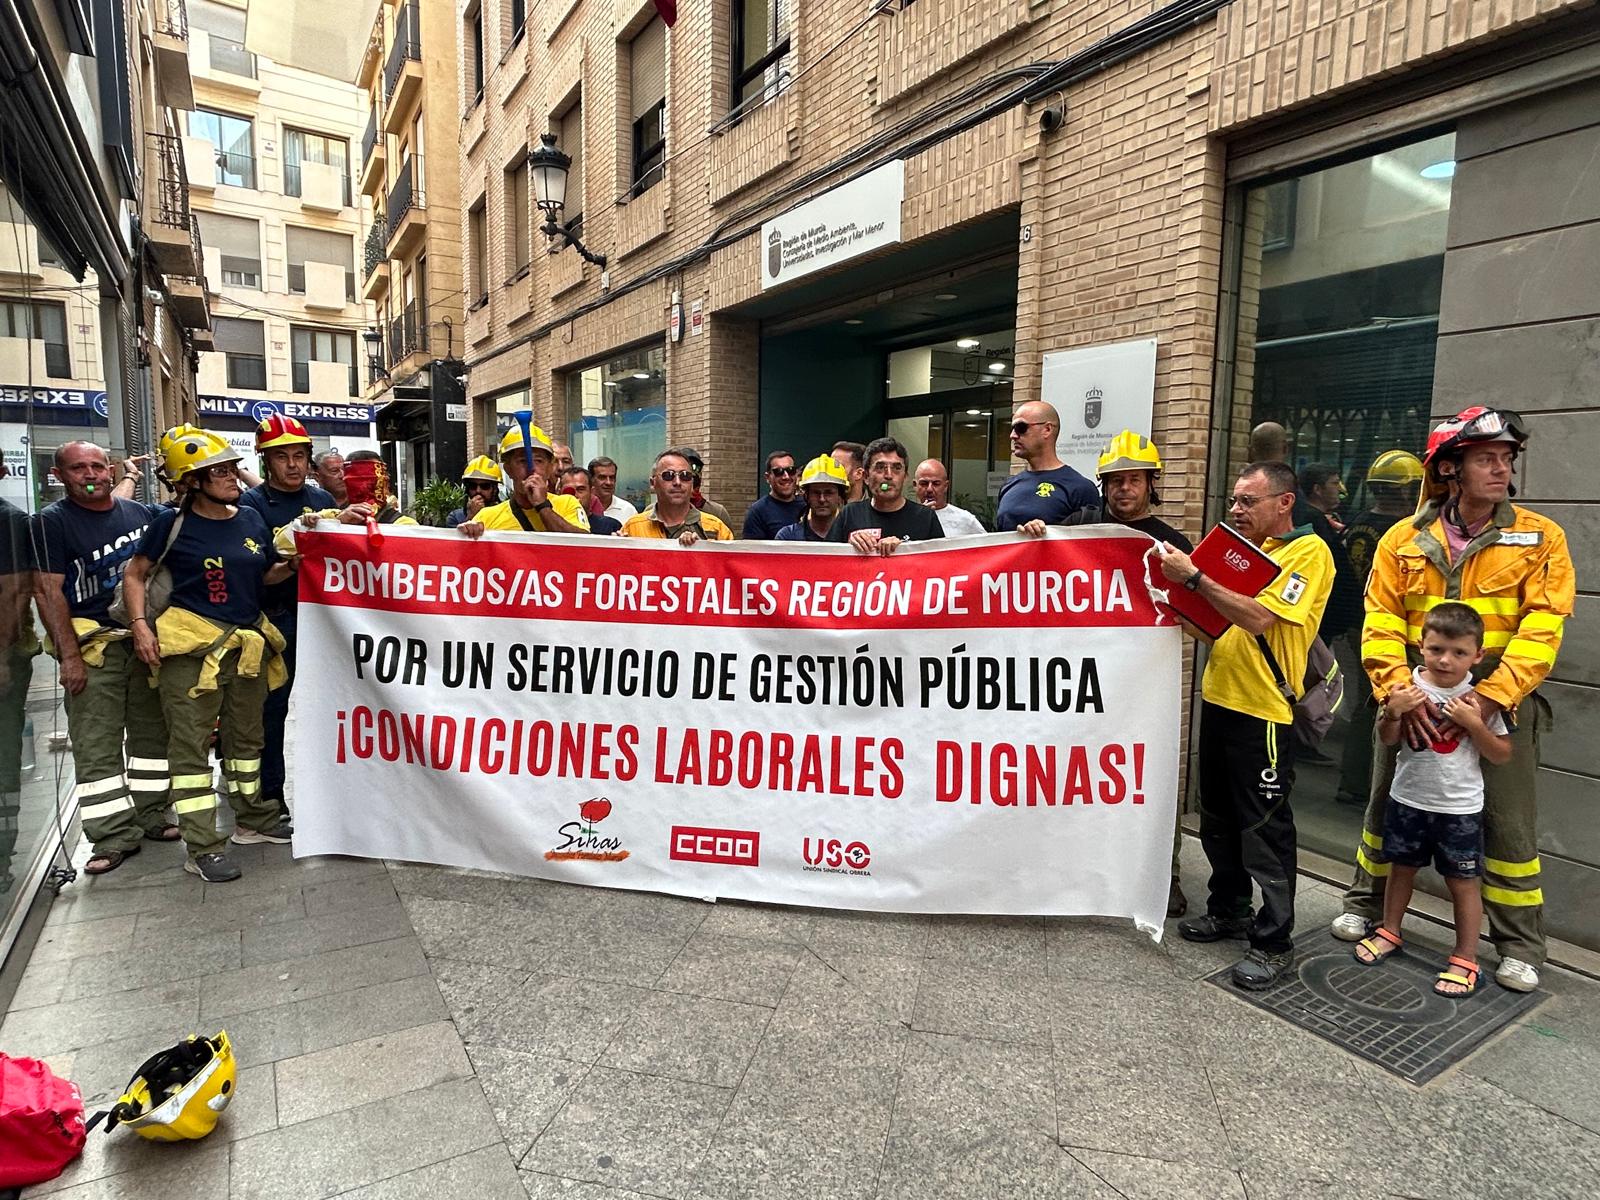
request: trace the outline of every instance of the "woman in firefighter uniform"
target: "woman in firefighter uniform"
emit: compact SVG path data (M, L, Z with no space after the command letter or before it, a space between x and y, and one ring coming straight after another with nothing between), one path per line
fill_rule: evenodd
M1514 413L1473 406L1438 426L1430 437L1424 459L1426 499L1417 514L1388 530L1377 543L1367 587L1361 653L1377 704L1408 683L1418 662L1424 613L1441 602L1459 601L1476 610L1485 622L1484 659L1473 671L1475 703L1485 711L1503 711L1512 725L1513 758L1504 765L1483 764L1485 830L1483 900L1500 963L1495 980L1511 990L1532 991L1546 954L1535 795L1540 725L1548 721L1548 706L1535 690L1553 667L1574 602L1575 576L1564 532L1554 521L1509 502L1516 457L1528 438ZM1392 778L1397 747L1376 750L1370 797L1353 881L1332 931L1343 940L1359 940L1379 916L1388 864L1381 856L1384 805ZM1447 742L1456 731L1435 711L1407 715L1404 733L1415 745Z
M261 795L262 710L269 687L282 685L282 637L262 613L262 588L290 576L293 564L279 558L265 520L254 510L240 506L239 455L216 433L197 431L176 441L167 458L168 474L186 484L183 505L154 519L126 573L124 586L137 654L156 673L168 730L172 803L190 853L184 868L211 883L237 879L241 873L224 852L215 817L217 802L209 753L212 734L220 718L225 783L238 825L232 839L240 844L289 842L293 829ZM158 613L152 603L161 589L149 586L158 562L170 581L170 604Z

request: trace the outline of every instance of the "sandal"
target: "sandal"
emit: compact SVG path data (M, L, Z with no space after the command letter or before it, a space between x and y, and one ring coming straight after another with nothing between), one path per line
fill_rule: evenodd
M174 824L167 824L157 830L147 831L143 835L146 840L161 842L172 842L181 839L181 832L178 826Z
M1364 965L1373 965L1402 948L1403 940L1380 925L1374 928L1371 934L1359 942L1354 951L1354 957Z
M129 857L139 851L137 846L128 850L97 852L85 863L84 873L88 875L103 875L116 869Z
M1433 989L1436 994L1450 999L1466 999L1475 993L1480 973L1479 967L1476 962L1452 955L1448 958L1446 970L1439 973ZM1452 966L1459 970L1450 970Z

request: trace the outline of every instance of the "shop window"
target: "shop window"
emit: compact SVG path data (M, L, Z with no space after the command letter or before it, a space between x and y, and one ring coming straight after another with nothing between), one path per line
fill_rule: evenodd
M1367 481L1368 469L1384 451L1403 450L1421 457L1429 428L1446 233L1452 194L1454 135L1446 133L1336 165L1246 187L1242 196L1237 325L1232 386L1216 409L1222 425L1213 433L1229 447L1224 475L1211 483L1212 495L1225 494L1248 456L1248 432L1263 421L1280 423L1289 433L1288 461L1301 476L1333 476L1343 488L1327 487L1315 498L1302 487L1302 495L1341 524L1392 523L1413 511L1417 491ZM1351 691L1319 755L1297 763L1295 803L1303 846L1319 852L1347 856L1366 800L1370 770L1371 707L1359 661L1359 612L1342 619L1352 628L1330 637ZM1367 567L1359 541L1342 536L1358 589ZM1329 612L1324 627L1333 631L1342 618Z
M531 259L530 225L529 168L524 156L519 163L505 173L505 226L507 249L507 264L514 278L528 270Z
M205 109L198 109L188 114L188 128L191 135L209 140L214 148L216 168L215 183L254 189L256 185L255 163L253 151L253 124L250 119Z
M345 275L347 301L353 303L355 298L354 244L350 235L329 231L285 226L288 289L291 294L304 294L306 290L305 267L306 262L326 263L341 267Z
M475 310L488 302L488 263L486 237L486 203L481 198L469 212L469 243L470 263L469 288L476 298L469 307Z
M584 141L583 109L581 95L557 121L558 148L571 158L562 219L574 235L581 238L585 206ZM565 243L560 239L552 239L551 252L556 254Z
M230 389L264 391L268 389L265 347L264 325L262 321L220 317L213 317L214 335L217 351L225 354L226 382Z
M358 384L353 333L306 327L291 327L291 341L292 390L299 394L309 394L311 390L311 377L310 364L316 362L345 364L348 369L348 396L358 395Z
M245 34L246 15L243 8L214 3L209 0L190 0L188 11L190 24L196 29L207 31L209 46L209 65L211 69L248 78L257 78L255 55L245 48Z
M777 95L791 80L793 63L791 55L793 0L732 0L732 109L740 113Z
M664 347L649 345L565 376L566 421L575 462L584 463L603 455L618 463L618 493L642 510L648 503L648 480L655 455L666 448L666 375Z
M630 85L632 120L632 194L638 195L662 179L666 150L666 26L659 16L653 18L630 43Z
M285 128L284 133L284 195L298 197L302 195L301 163L318 163L338 168L342 178L344 204L349 207L352 198L348 162L348 142L342 139L295 129Z
M489 400L493 417L493 443L485 452L498 460L498 441L516 424L515 413L529 410L531 405L531 392L525 385L513 390L497 394Z
M203 246L219 250L222 285L260 290L261 286L260 228L258 221L208 212L197 213Z
M66 339L66 310L63 304L0 298L0 338L37 339L43 342L46 371L49 378L71 378L70 356Z

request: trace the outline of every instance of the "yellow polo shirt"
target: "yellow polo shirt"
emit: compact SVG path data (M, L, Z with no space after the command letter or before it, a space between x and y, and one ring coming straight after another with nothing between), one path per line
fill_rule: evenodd
M1303 685L1309 651L1324 614L1334 578L1334 563L1328 547L1307 525L1291 531L1285 538L1268 537L1260 548L1283 569L1277 577L1254 598L1279 618L1264 635L1288 682L1298 693ZM1255 636L1233 625L1213 644L1202 680L1202 696L1208 702L1270 722L1289 723L1294 719L1291 707L1279 691Z
M512 502L508 500L482 509L475 519L482 524L486 530L525 531L512 509ZM547 497L556 513L570 524L578 525L587 532L589 526L588 517L577 499L571 495L561 494L552 494ZM524 509L533 531L546 531L541 512Z

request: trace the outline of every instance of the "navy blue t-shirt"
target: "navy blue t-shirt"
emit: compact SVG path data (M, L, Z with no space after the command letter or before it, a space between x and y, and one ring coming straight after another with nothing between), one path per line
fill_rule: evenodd
M220 521L189 512L163 563L172 574L172 605L224 625L253 625L261 614L265 572L279 559L270 530L259 512L241 505L234 516ZM154 561L160 555L179 512L167 509L151 522L136 552Z
M31 520L34 557L40 571L64 576L63 589L71 616L107 622L115 589L147 526L162 509L115 496L110 510L91 510L65 498L46 507Z
M781 501L769 493L751 505L745 517L741 536L747 540L774 540L781 529L800 520L806 511L806 502L801 494L789 501Z
M281 492L264 482L244 492L239 501L240 509L249 508L262 515L273 535L307 512L318 512L341 507L331 494L317 485L308 483L296 492ZM298 596L298 579L292 574L288 579L267 588L263 595L263 608L269 616L281 614L296 607Z
M1012 532L1028 520L1039 519L1048 524L1062 524L1067 517L1081 508L1099 504L1101 497L1095 485L1073 468L1064 464L1049 471L1023 471L1009 478L1001 488L995 526L998 532Z

